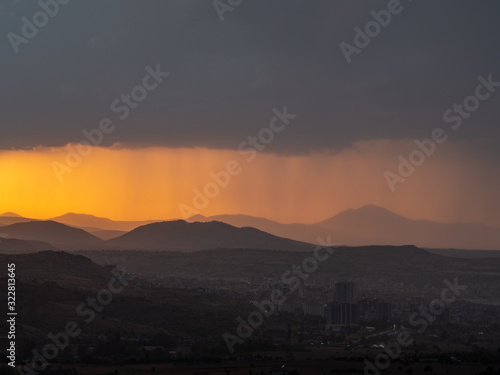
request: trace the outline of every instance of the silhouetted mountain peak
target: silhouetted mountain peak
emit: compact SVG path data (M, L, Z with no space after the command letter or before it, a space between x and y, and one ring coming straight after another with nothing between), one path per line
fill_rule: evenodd
M387 209L374 205L368 205L355 209L347 209L332 217L321 222L314 224L323 227L330 227L336 224L345 224L349 223L352 225L357 225L363 223L389 223L393 224L398 222L410 220Z
M296 250L305 251L312 249L313 245L275 236L257 229L249 227L238 228L220 221L198 222L190 223L183 220L174 220L149 224L139 227L120 237L107 241L113 248L122 249L163 250L201 250L217 248L242 248Z
M52 220L41 220L37 221L31 221L13 224L9 227L14 227L15 226L21 228L21 227L26 228L42 228L48 230L71 230L75 232L84 233L89 233L82 229L77 228Z
M207 220L208 218L200 214L197 214L187 219L188 222L195 222L199 221L203 222Z
M91 228L95 230L112 230L129 231L142 225L151 223L156 221L149 220L147 221L115 221L107 218L95 216L94 215L77 213L69 213L50 219L51 220L75 227L84 228Z
M66 213L66 214L52 218L50 220L58 222L67 223L65 222L84 221L92 222L97 221L110 223L114 222L111 219L100 217L94 215L77 213Z
M369 205L363 206L357 209L349 209L341 212L335 216L352 215L366 216L368 215L372 217L377 215L395 217L399 217L403 218L403 216L397 214L385 208L375 205L371 204Z
M12 212L6 212L2 214L0 214L0 217L9 217L22 218L22 216Z

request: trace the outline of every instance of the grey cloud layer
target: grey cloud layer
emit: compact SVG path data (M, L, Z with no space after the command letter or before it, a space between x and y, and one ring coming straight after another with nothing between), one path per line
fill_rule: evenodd
M9 31L20 33L22 16L31 17L39 8L35 1L3 1L0 10L0 107L1 149L39 146L57 146L82 140L81 130L96 127L101 118L109 115L111 101L129 89L142 77L145 66L160 63L163 69L171 73L168 82L147 99L105 142L131 145L200 146L232 148L266 122L270 108L285 105L294 113L300 113L300 119L273 147L273 151L292 153L322 148L338 149L358 140L422 137L442 122L442 112L474 89L477 76L491 73L500 81L500 53L498 47L500 3L493 1L401 1L405 9L363 52L347 64L338 46L340 42L353 43L354 26L363 27L371 18L369 11L385 8L388 1L246 0L221 22L210 1L84 1L72 0L16 55L6 36ZM455 136L459 138L500 140L498 122L499 94L483 105Z

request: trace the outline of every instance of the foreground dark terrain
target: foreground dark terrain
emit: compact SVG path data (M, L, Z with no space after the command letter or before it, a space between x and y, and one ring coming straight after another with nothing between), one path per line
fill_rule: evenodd
M2 262L16 264L17 292L17 364L32 362L34 348L39 354L51 342L48 333L64 332L67 322L76 322L81 332L70 340L41 373L54 374L146 374L350 374L377 373L367 363L375 363L403 331L413 342L392 358L386 374L495 374L500 365L500 319L499 282L500 258L456 258L434 254L412 246L394 247L373 246L360 248L334 247L330 257L319 263L313 272L294 273L313 252L240 249L219 249L185 253L176 252L120 251L81 251L77 254L55 251L44 251L31 254L0 255ZM347 280L355 286L355 300L358 307L391 305L389 316L367 308L358 311L359 319L348 324L333 325L328 310L336 296L336 285ZM457 298L424 324L411 315L420 311L418 318L423 320L432 300L440 297L448 282L462 287ZM248 337L226 346L223 334L238 335L238 325L256 311L266 315ZM284 293L279 303L267 308L259 308L276 290ZM6 271L2 270L2 282L6 284ZM108 293L112 279L115 292Z

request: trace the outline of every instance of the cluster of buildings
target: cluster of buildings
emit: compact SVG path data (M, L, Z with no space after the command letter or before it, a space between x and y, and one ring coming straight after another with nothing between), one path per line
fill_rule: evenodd
M362 322L383 321L391 320L393 307L391 303L375 298L368 298L366 297L355 299L356 282L333 282L331 288L328 288L329 292L325 293L318 292L314 293L309 292L315 297L306 299L303 287L299 288L295 293L289 294L285 293L288 297L285 302L278 306L278 311L307 315L320 316L326 319L327 329L333 326L348 325L356 325ZM270 285L268 289L273 289Z
M326 314L327 328L340 325L354 325L358 324L362 321L372 321L376 320L381 321L387 320L391 318L392 305L388 302L375 299L364 298L360 300L355 300L355 282L339 282L334 284L334 291L333 302L326 304Z
M366 275L350 275L348 281L340 281L329 276L312 275L293 291L279 279L262 275L254 276L246 280L205 280L171 277L159 278L157 274L149 279L154 286L193 289L203 293L255 300L268 299L272 291L279 290L288 298L277 307L277 311L302 315L324 317L327 328L387 321L406 324L412 314L417 313L441 292L439 286L432 282L422 286L411 282L394 282L383 277L366 277ZM468 280L467 296L455 302L435 318L433 324L455 324L484 327L500 324L500 301L492 303L492 298L498 294L494 284L485 281L475 282Z

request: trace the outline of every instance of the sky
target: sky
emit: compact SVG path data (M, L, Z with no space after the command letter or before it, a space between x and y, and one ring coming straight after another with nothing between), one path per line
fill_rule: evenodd
M477 221L500 228L499 127L500 88L483 82L500 82L500 52L498 48L500 3L493 1L400 1L346 1L244 0L220 14L212 1L73 1L55 6L51 0L44 1L54 14L28 38L22 31L26 22L45 22L38 2L0 0L0 211L13 211L29 217L46 218L69 212L89 213L116 219L165 219L183 217L187 207L204 215L238 213L265 217L284 222L317 222L346 209L374 203L410 218L455 222ZM209 175L226 169L230 161L237 163L238 174L230 175L230 182L209 197L196 207L193 198L215 180ZM391 6L397 9L364 48L355 43L356 26L363 31ZM438 127L444 135L429 154L419 161L415 140L430 139ZM477 94L477 86L482 84L481 99L468 99L474 110L452 121L454 106ZM408 161L412 152L417 165L411 173L398 173L402 158ZM77 147L86 138L82 132L94 134L92 147ZM358 49L346 59L341 43ZM257 137L259 143L252 147L249 137ZM271 130L271 123L280 125L280 131ZM258 151L250 162L251 155L250 146ZM122 95L132 95L128 105Z

